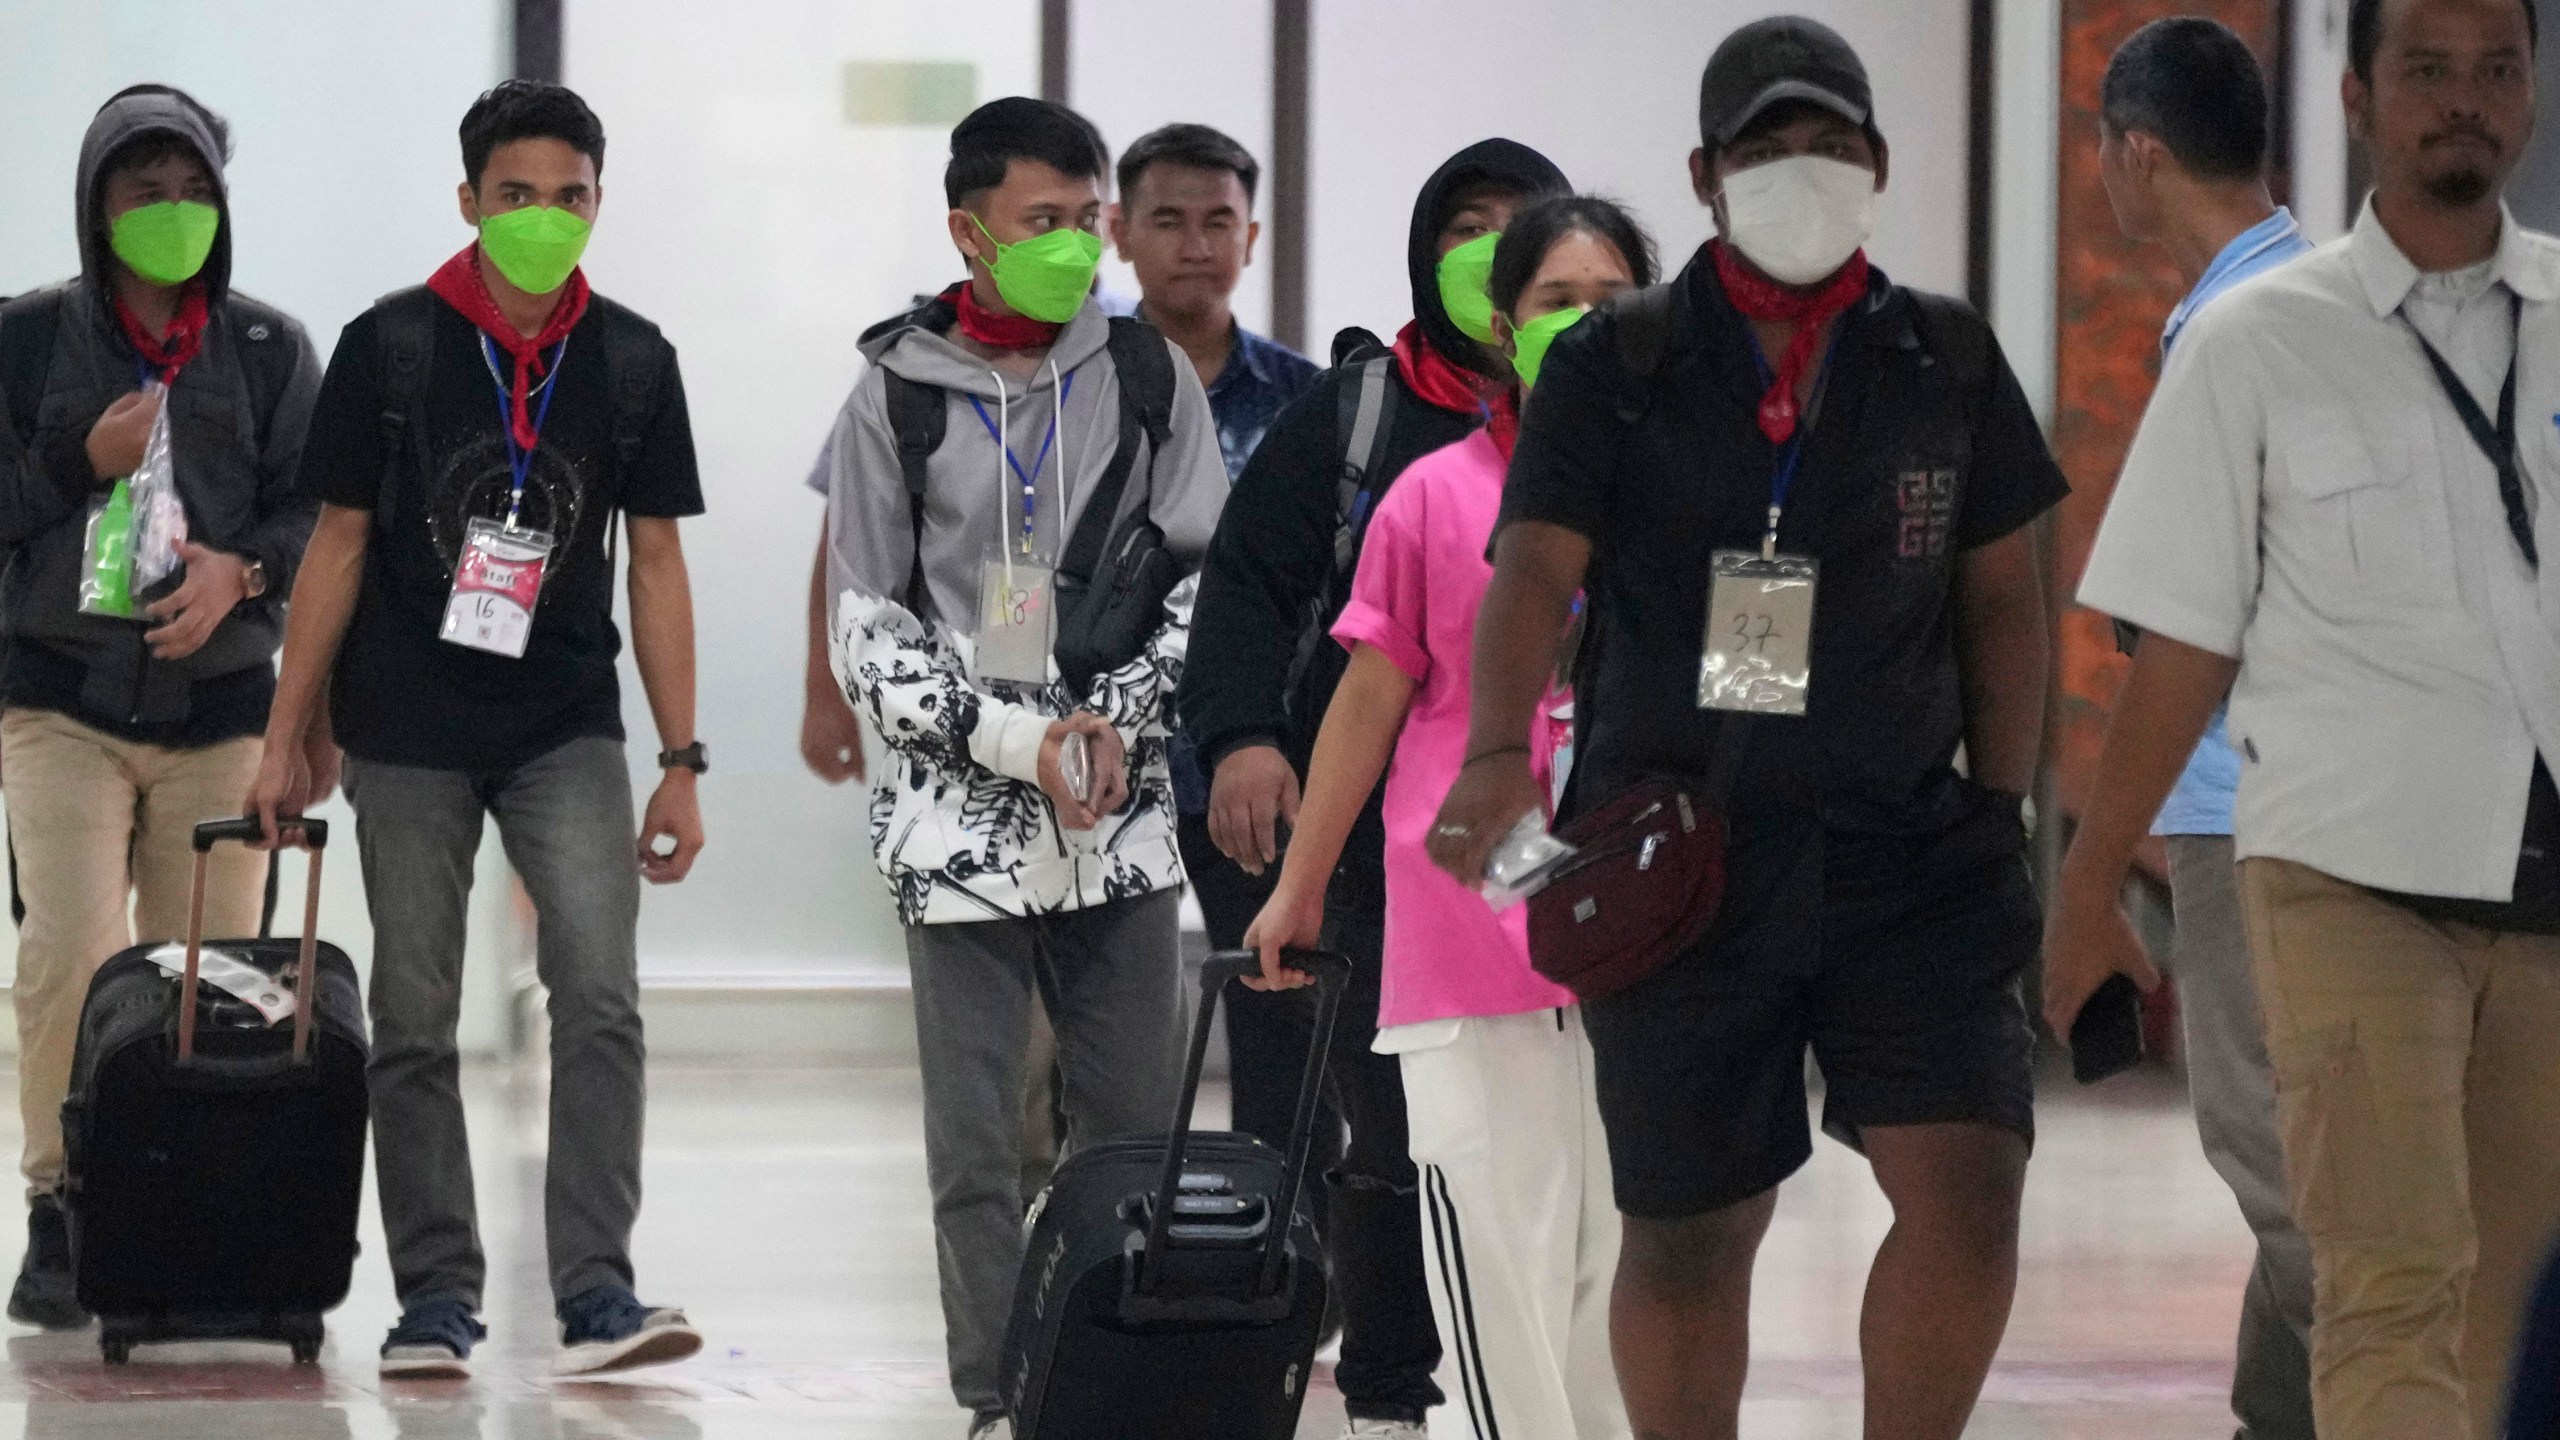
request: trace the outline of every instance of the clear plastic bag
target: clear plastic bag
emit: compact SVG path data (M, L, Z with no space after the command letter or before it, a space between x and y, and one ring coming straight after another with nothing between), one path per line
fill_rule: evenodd
M1506 910L1542 890L1560 867L1577 853L1573 847L1548 833L1546 815L1533 809L1512 828L1488 859L1484 881L1479 893L1496 912Z
M187 519L177 488L170 432L170 412L166 387L154 381L145 391L161 401L148 434L142 462L130 478L132 531L130 592L134 596L144 595L184 567L177 545L188 537Z

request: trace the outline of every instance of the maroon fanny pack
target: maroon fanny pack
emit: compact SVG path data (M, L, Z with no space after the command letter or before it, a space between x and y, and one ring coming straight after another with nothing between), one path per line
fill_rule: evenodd
M1744 747L1748 716L1726 715L1707 782L1642 781L1556 833L1577 852L1528 901L1529 944L1533 967L1586 1002L1607 997L1651 976L1706 936L1718 915L1725 889L1728 831L1724 813Z

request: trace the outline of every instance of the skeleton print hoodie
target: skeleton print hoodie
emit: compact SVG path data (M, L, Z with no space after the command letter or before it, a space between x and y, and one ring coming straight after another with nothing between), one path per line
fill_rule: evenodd
M893 887L906 925L964 922L1077 910L1183 884L1166 751L1171 700L1184 661L1196 576L1187 576L1169 598L1165 622L1142 655L1075 692L1061 681L1023 686L980 676L973 646L982 564L1027 529L1041 563L1054 564L1120 443L1122 407L1103 313L1089 300L1029 380L1001 375L955 341L933 306L872 331L861 346L871 365L841 411L811 483L829 496L829 587L835 675L889 752L871 771L870 828L875 859ZM1143 437L1118 515L1146 514L1186 573L1198 565L1228 490L1210 407L1190 362L1175 350L1170 440L1154 454ZM1066 831L1037 782L1038 757L1050 723L1081 708L1101 714L1116 727L1128 754L1130 800L1091 831ZM944 434L930 456L920 518L910 502L886 395L888 371L943 392Z

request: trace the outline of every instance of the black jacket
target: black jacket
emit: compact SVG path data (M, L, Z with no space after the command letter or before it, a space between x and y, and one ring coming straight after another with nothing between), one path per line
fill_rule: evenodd
M243 605L191 657L165 662L148 657L140 622L80 614L77 593L89 501L107 488L92 474L84 443L106 407L137 387L137 361L115 317L101 195L104 162L126 141L151 132L175 133L195 149L221 188L226 141L219 122L174 92L139 86L102 107L82 148L76 197L83 275L0 306L0 324L52 335L31 377L0 373L0 548L9 552L0 604L12 649L41 651L51 662L39 668L72 694L20 694L28 665L14 667L9 703L63 710L91 722L159 737L186 726L199 685L270 667L282 633L284 602L316 514L316 502L295 490L294 478L321 372L313 346L293 319L229 289L229 210L201 277L208 289L208 323L200 353L181 372L168 404L178 480L193 540L264 563L266 596Z
M1351 574L1335 568L1339 471L1345 457L1344 399L1360 384L1356 367L1326 370L1274 423L1237 480L1206 558L1178 704L1183 726L1197 737L1206 769L1245 744L1276 743L1304 776L1322 718L1348 659L1325 637L1294 694L1286 681L1310 623L1329 629L1348 599ZM1417 198L1409 239L1408 270L1417 324L1432 347L1463 364L1491 364L1452 324L1438 295L1436 241L1464 191L1489 180L1533 196L1570 189L1558 169L1529 148L1498 138L1469 147L1440 167ZM1393 419L1372 484L1373 504L1412 461L1468 436L1484 416L1442 409L1422 400L1396 375ZM1379 892L1383 834L1374 793L1344 852L1342 876L1372 897Z

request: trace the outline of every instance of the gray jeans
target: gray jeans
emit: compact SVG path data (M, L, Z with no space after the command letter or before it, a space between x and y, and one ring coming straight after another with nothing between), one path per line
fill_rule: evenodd
M468 903L485 817L495 816L508 859L525 883L537 916L537 973L548 988L552 1071L544 1218L554 1298L566 1299L603 1284L632 1284L628 1244L639 1206L645 1051L636 974L636 826L624 745L609 738L569 742L508 773L485 775L348 760L346 774L375 940L369 999L373 1049L368 1073L380 1199L395 1284L404 1307L435 1297L481 1306L486 1267L479 1236L456 1048Z
M1000 1416L999 1353L1024 1247L1020 1165L1028 1016L1038 967L1047 970L1071 1150L1122 1135L1166 1132L1179 1088L1185 1007L1180 978L1177 892L1167 891L1074 912L907 928L921 1067L926 1144L950 1374L955 1398L982 1420Z
M2193 1107L2206 1156L2233 1193L2258 1242L2257 1258L2243 1298L2232 1406L2250 1440L2314 1440L2308 1355L2314 1298L2310 1244L2292 1220L2285 1181L2273 1079L2238 896L2233 842L2226 836L2167 836L2176 930L2172 967L2181 1000Z

